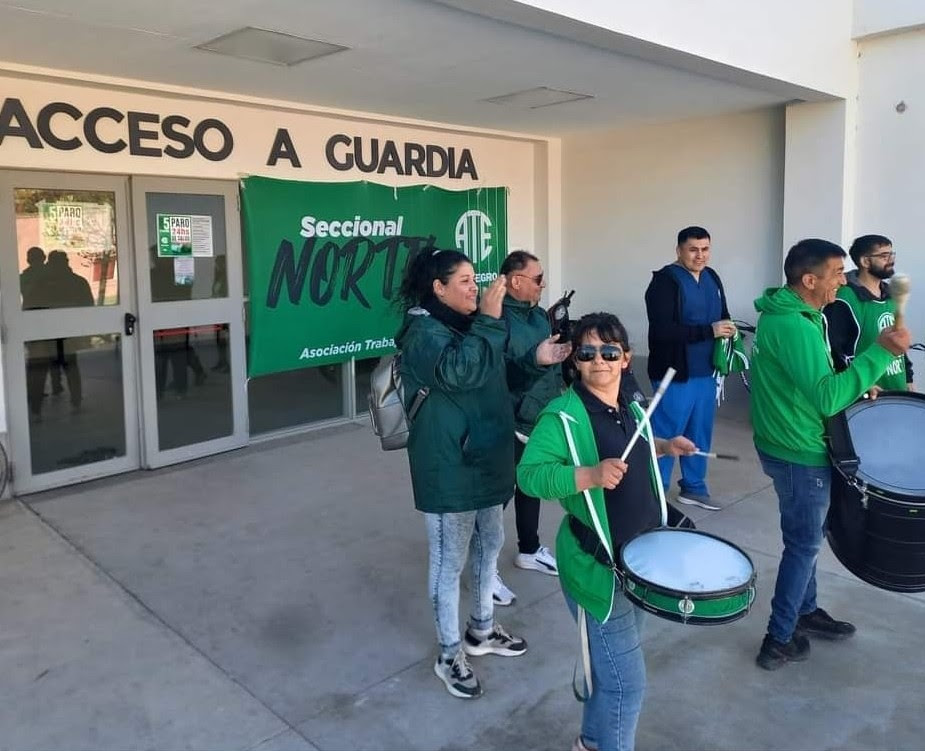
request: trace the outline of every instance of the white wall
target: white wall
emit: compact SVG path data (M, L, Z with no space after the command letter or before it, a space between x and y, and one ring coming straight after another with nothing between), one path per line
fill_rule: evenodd
M809 88L839 96L850 95L854 48L851 39L853 8L849 0L781 0L759 3L736 0L647 0L643 3L620 0L522 0L524 4L627 35Z
M853 207L853 192L856 185L856 118L857 104L853 99L831 102L791 105L786 108L786 138L783 243L783 253L799 240L812 237L823 238L842 245L851 241L851 222Z
M925 340L925 254L923 250L925 203L925 86L921 75L925 67L925 30L874 38L861 43L857 147L857 177L852 235L873 233L886 235L892 239L897 253L897 269L910 275L913 283L907 321L915 339ZM901 114L895 107L903 101L907 108ZM922 381L922 370L916 380Z
M854 14L853 35L857 38L925 25L925 4L920 0L854 0Z
M597 136L569 138L563 142L563 286L577 290L573 306L575 314L604 309L620 314L639 354L647 353L644 293L654 270L675 259L676 234L682 227L694 224L706 227L714 239L711 263L725 284L731 315L754 321L755 315L752 303L764 287L780 283L780 260L783 189L784 113L779 108L732 116L629 129Z

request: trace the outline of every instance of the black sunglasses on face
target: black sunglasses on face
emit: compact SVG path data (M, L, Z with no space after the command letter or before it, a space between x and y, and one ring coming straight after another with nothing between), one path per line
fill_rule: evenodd
M531 276L523 274L516 273L511 276L517 276L530 279L537 285L541 285L543 281L544 277L544 273L541 273L535 276Z
M589 362L594 360L599 351L604 361L617 361L622 357L624 352L623 348L618 345L610 344L604 344L599 347L591 345L582 345L577 348L575 355L576 359L581 362Z

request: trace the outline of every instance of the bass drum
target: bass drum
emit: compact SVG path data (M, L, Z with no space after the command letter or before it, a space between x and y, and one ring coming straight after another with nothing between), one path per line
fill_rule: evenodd
M859 578L879 588L899 592L925 592L925 395L908 392L886 392L873 401L859 401L828 422L828 434L830 450L834 467L830 508L827 523L827 536L834 554L845 567Z

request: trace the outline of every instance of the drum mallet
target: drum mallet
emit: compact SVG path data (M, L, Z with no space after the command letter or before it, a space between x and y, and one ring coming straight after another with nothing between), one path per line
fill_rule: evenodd
M902 327L904 323L904 312L906 303L908 299L911 284L909 276L905 274L896 274L891 281L889 287L890 297L895 301L895 322L894 324L897 329Z
M719 459L724 460L737 461L741 458L738 455L712 452L706 452L698 450L692 453L695 456L699 456L707 458Z
M659 386L650 403L645 413L643 420L639 422L629 442L620 459L625 462L636 442L640 436L644 425L649 424L650 418L658 404L677 372L674 368L669 367L662 379Z

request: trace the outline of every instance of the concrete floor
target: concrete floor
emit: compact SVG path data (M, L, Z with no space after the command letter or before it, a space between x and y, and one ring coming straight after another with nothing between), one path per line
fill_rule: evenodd
M529 640L530 651L518 660L490 657L472 660L485 687L485 697L469 703L450 697L432 673L435 640L426 588L426 545L423 521L412 506L405 453L382 453L367 426L350 426L277 442L154 472L144 472L34 496L0 506L0 749L258 749L262 751L321 749L567 749L576 735L581 711L570 690L575 653L574 628L554 578L513 569L514 511L509 508L501 574L519 597L514 607L497 609L500 622ZM923 701L925 596L892 594L862 583L842 568L827 549L819 562L820 603L834 614L857 622L859 634L848 643L814 643L810 660L767 674L753 664L764 631L780 547L774 494L758 467L742 411L732 403L721 410L714 449L742 454L743 461L713 464L710 481L721 512L694 511L699 527L737 543L749 552L758 570L758 599L750 615L734 624L710 628L680 625L650 617L645 642L649 686L636 746L640 749L921 749L925 744ZM560 516L558 504L547 504L541 518L543 540L551 544Z

